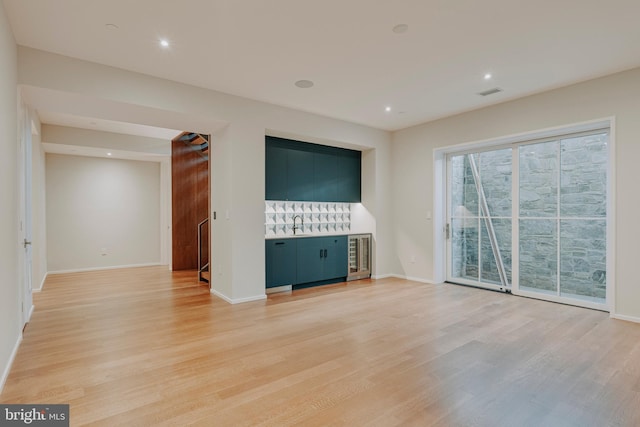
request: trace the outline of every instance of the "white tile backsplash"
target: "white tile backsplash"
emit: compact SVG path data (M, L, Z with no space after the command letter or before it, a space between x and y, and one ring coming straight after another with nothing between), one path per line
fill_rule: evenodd
M301 233L328 234L343 232L349 232L351 226L350 211L351 207L349 203L306 202L288 201L275 201L267 200L265 203L265 236L269 237L289 235L293 233L293 216L300 215L304 220L300 230Z

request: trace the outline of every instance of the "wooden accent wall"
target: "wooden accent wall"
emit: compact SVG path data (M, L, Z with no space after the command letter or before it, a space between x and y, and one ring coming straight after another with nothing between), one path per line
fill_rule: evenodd
M173 270L182 270L197 269L198 263L198 242L197 237L198 223L209 217L209 182L208 157L197 152L192 148L179 141L172 141L172 240L173 244L172 251L173 256L172 260Z

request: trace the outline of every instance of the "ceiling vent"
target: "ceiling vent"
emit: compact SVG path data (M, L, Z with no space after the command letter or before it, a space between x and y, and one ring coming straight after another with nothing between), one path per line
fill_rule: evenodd
M489 89L485 91L479 92L478 95L483 96L487 96L495 94L504 91L500 88L496 88L498 87L490 89Z

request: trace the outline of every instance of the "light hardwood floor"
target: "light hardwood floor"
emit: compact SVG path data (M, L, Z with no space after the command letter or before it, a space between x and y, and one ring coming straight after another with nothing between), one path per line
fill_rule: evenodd
M165 425L244 426L599 426L640 426L640 325L611 319L605 313L453 285L428 285L393 279L354 282L273 295L267 300L232 306L209 294L207 287L195 283L196 272L172 273L156 267L49 276L43 292L35 295L36 308L0 400L4 403L70 403L72 425L137 426Z

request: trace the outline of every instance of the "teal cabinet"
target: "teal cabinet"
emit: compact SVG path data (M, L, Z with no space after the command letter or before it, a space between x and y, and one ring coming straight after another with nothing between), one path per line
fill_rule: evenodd
M338 175L338 156L331 152L317 152L313 154L313 197L312 201L337 201L340 199L338 189L339 176Z
M338 157L338 190L339 200L336 201L344 202L357 203L361 202L361 152L353 152Z
M313 201L314 194L313 190L315 185L314 180L313 168L314 162L314 153L309 151L297 150L287 150L287 164L286 168L287 174L287 185L286 198L277 200L309 201Z
M333 277L346 277L349 272L349 254L348 256L349 247L348 236L332 236L330 237L326 237L328 250L326 260L326 275Z
M265 166L266 170L265 191L265 196L266 200L287 200L287 162L288 150L277 145L267 144L265 152Z
M265 166L265 200L283 200L329 202L361 202L361 153L357 151L306 143L275 137L266 137Z
M306 283L324 280L324 238L298 238L297 259L297 274L296 283Z
M278 239L269 239L265 241L266 267L266 287L269 288L288 285L313 285L337 282L345 280L348 274L348 236L330 236Z
M297 243L296 239L274 239L265 241L266 280L266 287L268 288L288 285L292 285L296 283L296 261Z
M326 237L302 238L298 240L297 278L296 283L301 284L313 282L317 282L346 277L348 272L347 236L328 236Z

